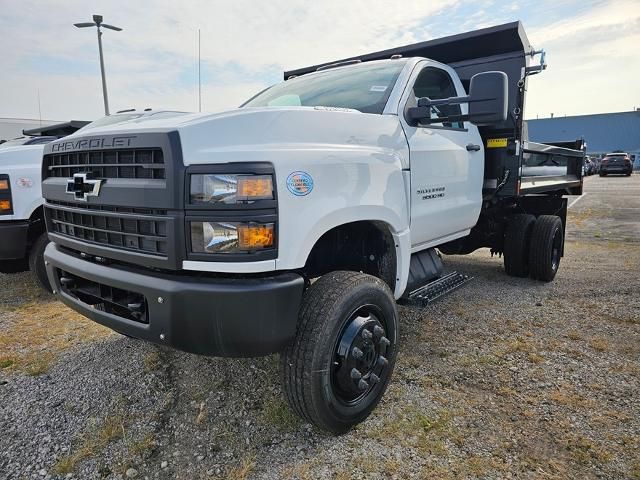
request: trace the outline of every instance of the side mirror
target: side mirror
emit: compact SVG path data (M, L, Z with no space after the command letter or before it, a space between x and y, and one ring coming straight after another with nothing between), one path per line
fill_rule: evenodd
M507 76L504 72L496 71L477 73L471 78L468 96L446 98L433 100L427 97L418 99L416 107L408 108L406 112L407 121L412 125L459 121L468 121L479 126L486 126L498 124L506 120L508 107L508 95ZM462 104L467 102L469 106L468 114L443 117L432 117L432 111L439 106L446 105Z
M474 124L480 126L485 126L497 124L505 121L507 117L508 101L507 75L503 72L497 71L490 71L476 74L471 78L469 92L469 121Z

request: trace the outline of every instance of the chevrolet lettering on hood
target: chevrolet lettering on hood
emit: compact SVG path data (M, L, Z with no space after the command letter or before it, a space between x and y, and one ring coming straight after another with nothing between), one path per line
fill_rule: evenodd
M131 146L132 139L136 138L136 135L131 135L129 136L117 136L102 138L89 138L79 139L75 141L68 141L51 144L51 152L55 153L56 152L80 150L93 149L116 148L122 148Z

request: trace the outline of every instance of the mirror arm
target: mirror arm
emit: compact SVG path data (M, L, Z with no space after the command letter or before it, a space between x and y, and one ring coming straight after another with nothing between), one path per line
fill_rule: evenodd
M418 99L417 104L418 107L441 106L440 105L458 104L467 103L471 101L471 96L463 96L459 97L451 97L443 99L439 99L433 100L428 97L425 97Z

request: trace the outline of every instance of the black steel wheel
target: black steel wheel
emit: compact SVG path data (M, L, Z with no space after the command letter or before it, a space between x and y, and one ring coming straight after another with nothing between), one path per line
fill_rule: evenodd
M549 282L553 280L558 270L562 255L564 239L563 225L561 220L558 216L548 215L541 215L537 219L533 229L530 247L529 261L530 269L530 277L534 279Z
M508 275L518 277L526 277L529 272L529 254L531 235L536 220L535 216L526 214L515 214L510 217L505 230L504 247L503 251L504 255L504 265L505 271Z
M396 357L398 328L396 303L389 288L384 282L372 276L356 272L337 271L327 274L311 285L305 294L300 311L297 336L281 355L282 378L283 388L290 405L300 416L324 430L338 434L345 433L354 425L365 420L380 400L390 380Z

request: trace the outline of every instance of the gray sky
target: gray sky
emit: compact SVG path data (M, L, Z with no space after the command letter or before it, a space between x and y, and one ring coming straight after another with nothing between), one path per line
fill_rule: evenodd
M298 0L245 1L115 1L105 2L73 0L41 2L0 0L0 51L2 62L0 77L0 117L38 118L37 93L39 89L43 119L97 119L103 112L95 29L75 29L72 23L91 20L92 13L104 14L105 22L123 27L123 32L106 31L103 36L111 110L149 107L197 111L197 29L202 31L203 111L233 108L263 88L280 80L285 70L521 19L533 46L547 50L548 70L530 80L525 117L579 114L629 110L640 105L640 0L528 0L501 2L489 0L391 1L360 0L311 2Z

